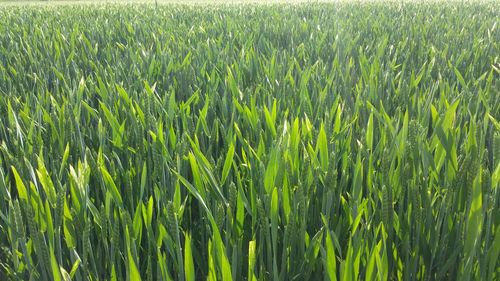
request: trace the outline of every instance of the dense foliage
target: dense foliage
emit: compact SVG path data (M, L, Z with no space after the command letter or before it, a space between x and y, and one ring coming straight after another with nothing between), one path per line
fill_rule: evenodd
M159 8L143 5L36 7L0 7L0 280L255 280L492 280L500 278L500 31L498 25L499 3L481 3L385 4L349 4L213 6L164 6Z

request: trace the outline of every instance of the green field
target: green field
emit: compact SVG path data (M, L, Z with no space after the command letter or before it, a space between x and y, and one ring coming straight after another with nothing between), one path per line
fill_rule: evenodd
M500 30L498 25L500 2L340 2L335 3L206 5L134 4L97 5L7 4L0 7L0 280L281 280L500 280Z

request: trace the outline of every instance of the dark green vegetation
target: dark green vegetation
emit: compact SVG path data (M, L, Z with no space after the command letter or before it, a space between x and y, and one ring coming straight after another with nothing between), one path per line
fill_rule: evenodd
M492 280L500 278L500 191L500 155L499 4L354 4L294 6L195 7L101 6L26 8L0 8L0 280L7 280L387 280Z

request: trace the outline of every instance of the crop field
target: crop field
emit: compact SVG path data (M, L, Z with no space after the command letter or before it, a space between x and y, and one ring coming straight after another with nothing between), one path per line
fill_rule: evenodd
M500 36L500 2L340 2L336 3L205 5L142 4L84 5L5 5L0 7L0 280L190 280L500 280Z

